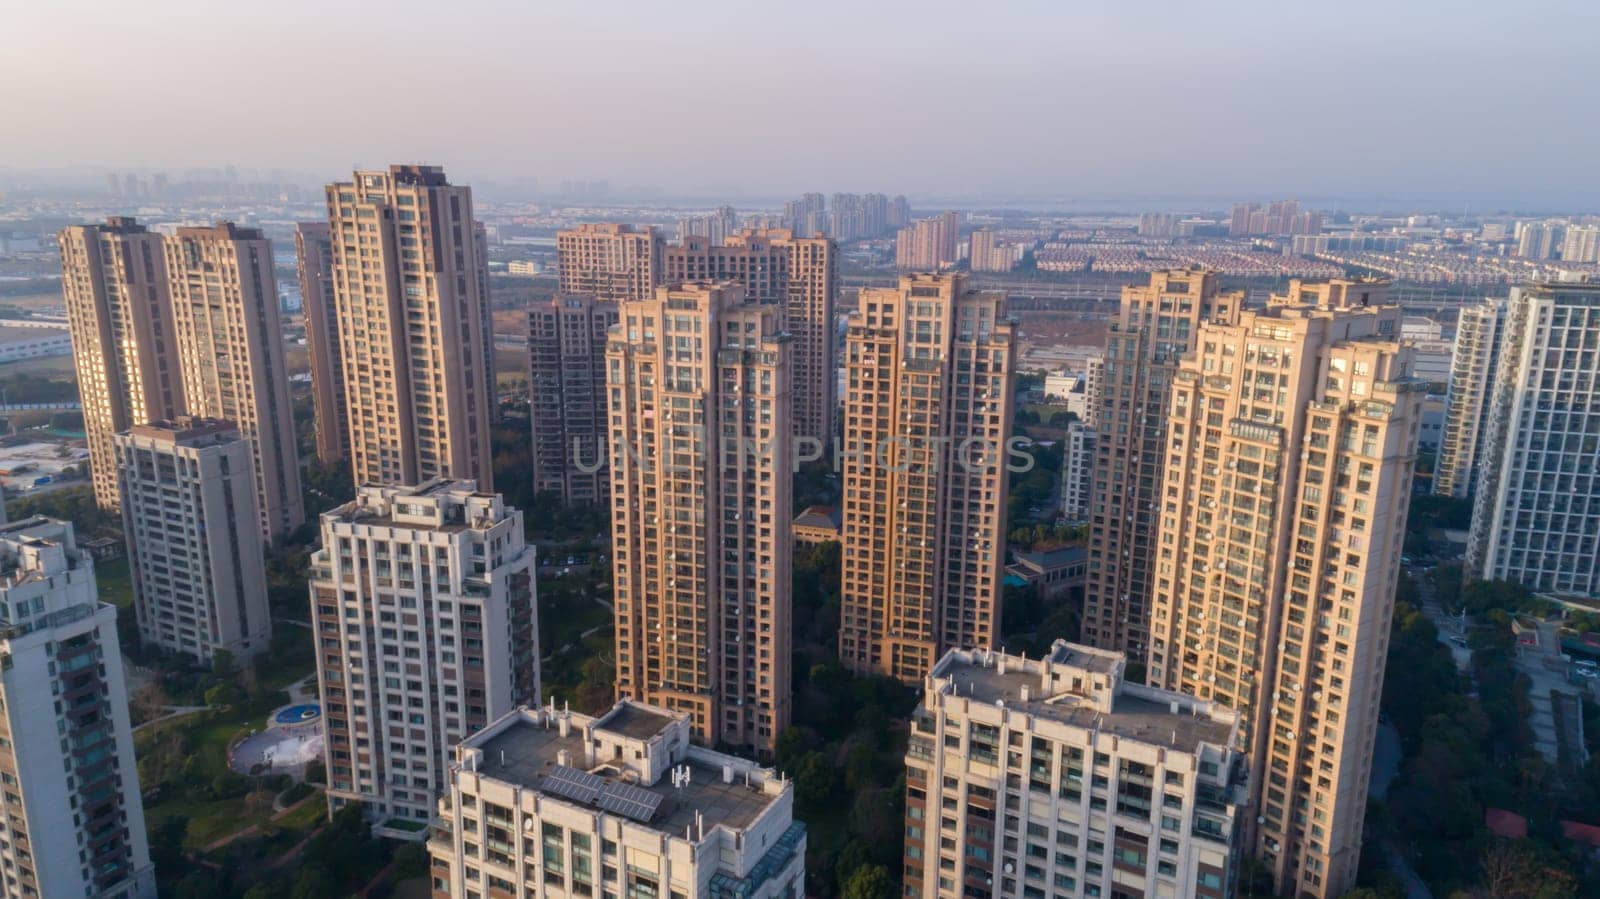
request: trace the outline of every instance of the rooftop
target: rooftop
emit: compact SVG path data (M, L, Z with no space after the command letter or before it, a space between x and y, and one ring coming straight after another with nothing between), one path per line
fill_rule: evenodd
M1107 733L1149 744L1193 753L1202 743L1227 748L1233 736L1236 718L1230 713L1213 711L1211 704L1185 695L1121 682L1121 655L1058 641L1045 661L1003 657L1007 663L1001 665L998 653L989 665L981 653L951 653L935 668L934 677L949 682L947 694L1026 712L1040 718ZM1045 666L1074 669L1110 678L1109 709L1091 688L1080 692L1058 688L1052 694Z
M665 731L675 720L671 716L653 711L635 703L622 703L597 721L597 727L638 740L647 740Z
M698 812L707 831L718 824L734 829L749 828L777 798L756 786L746 786L743 778L736 775L733 783L723 783L723 770L708 759L716 754L693 747L685 761L690 772L689 783L677 788L668 776L653 784L641 783L636 776L605 764L589 770L607 785L627 785L654 795L660 803L643 823L663 833L681 835L695 823ZM570 767L582 767L584 748L583 728L574 726L565 738L554 724L544 727L522 717L474 747L483 752L477 771L487 777L541 791L564 802L595 808L600 806L564 797L550 780L561 765L558 756L565 749ZM643 729L651 725L650 718L672 719L648 713L624 715L621 727Z
M1051 549L1018 553L1018 559L1029 563L1041 569L1047 570L1087 561L1088 551L1084 546L1063 546Z

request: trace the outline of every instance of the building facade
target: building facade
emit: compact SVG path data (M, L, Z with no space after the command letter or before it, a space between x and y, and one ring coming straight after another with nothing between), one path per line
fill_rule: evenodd
M1161 496L1170 384L1182 355L1194 351L1201 325L1208 321L1234 322L1245 300L1242 291L1220 291L1215 273L1198 268L1151 272L1149 285L1123 287L1119 316L1112 322L1097 385L1096 458L1089 518L1091 562L1082 634L1087 644L1126 653L1137 665L1148 650L1157 499Z
M496 401L483 236L474 219L470 187L449 184L441 167L396 164L385 171L357 171L352 181L329 184L326 191L333 255L334 288L344 380L352 468L355 484L415 484L436 478L471 479L485 492L492 487L490 423Z
M520 705L538 703L540 691L534 548L525 544L522 513L505 505L498 495L477 491L470 482L438 479L415 487L362 487L354 501L322 515L322 541L311 562L311 613L318 640L317 674L324 719L330 810L358 801L372 821L426 822L444 789L454 745ZM397 834L416 836L403 826Z
M295 242L314 405L318 460L325 465L333 465L347 459L349 450L349 423L346 405L342 350L333 275L334 265L329 225L323 221L296 224Z
M519 709L496 721L455 748L448 789L429 839L434 899L464 899L475 896L533 899L549 896L672 896L681 899L803 899L806 828L793 818L793 781L744 759L691 745L692 723L687 715L624 700L598 717L548 709Z
M605 384L605 351L609 328L617 322L617 304L582 296L559 295L529 309L530 401L534 491L555 493L566 504L605 503L609 497L607 398Z
M1164 477L1156 496L1149 681L1240 712L1239 748L1247 753L1256 778L1252 803L1254 852L1272 873L1278 893L1303 898L1339 897L1355 886L1386 656L1426 383L1409 375L1409 350L1398 338L1400 307L1386 303L1387 284L1363 281L1291 282L1286 293L1228 323L1209 322L1201 326L1194 352L1180 362L1171 387Z
M558 232L557 241L559 290L564 294L580 294L611 302L649 299L662 279L663 239L652 226L637 228L632 225L607 223L584 223L574 229Z
M896 266L902 271L937 271L958 261L958 242L961 219L960 213L949 211L933 217L915 221L898 230L896 238Z
M119 501L113 436L135 424L170 418L183 410L184 396L161 237L128 217L112 217L103 225L72 226L63 230L59 236L64 301L72 335L77 378L96 502L102 509L115 510Z
M998 242L994 231L983 227L973 232L970 239L969 257L969 267L972 272L1010 272L1020 259L1019 248L1011 244Z
M885 674L916 684L950 647L992 647L999 623L1008 465L1023 459L1010 456L1015 334L1004 295L970 290L964 275L902 275L897 289L865 288L846 338L846 392L840 458L842 494L842 560L840 661L855 674Z
M1478 578L1512 580L1537 591L1586 596L1600 595L1600 474L1600 435L1600 283L1541 283L1511 290L1497 369L1486 421L1466 560L1467 570Z
M790 718L791 582L791 344L778 306L747 301L742 287L732 283L691 282L658 289L654 300L623 302L607 350L611 467L612 534L618 695L690 714L696 736L706 742L771 751Z
M1248 778L1244 757L1233 749L1238 714L1209 701L1125 681L1122 655L1057 641L1043 660L981 650L950 650L932 670L913 721L906 759L905 895L938 899L1057 896L1154 897L1225 899L1234 895L1247 818Z
M1466 498L1475 484L1477 465L1483 446L1484 429L1498 361L1501 333L1507 304L1501 300L1490 300L1480 304L1463 308L1459 314L1445 405L1445 422L1435 468L1433 492L1438 495Z
M77 545L70 523L35 517L0 527L0 750L0 775L5 781L6 815L0 818L0 893L9 898L87 896L99 899L153 899L156 895L128 710L128 698L117 634L115 606L98 601L93 559Z
M784 326L792 340L792 395L794 436L815 440L819 449L831 446L837 402L837 380L833 325L838 291L838 275L835 243L829 237L795 238L789 230L746 230L719 244L694 236L666 249L664 270L667 283L694 281L732 281L744 287L748 301L778 304L784 311Z
M165 241L166 264L187 413L198 417L227 420L235 424L251 446L262 534L270 539L298 528L304 521L297 438L293 423L271 243L259 231L224 222L211 227L183 227Z
M228 421L181 417L176 420L134 426L115 438L124 531L141 638L144 642L209 665L218 650L243 658L270 648L271 627L262 539L251 521L259 521L251 441Z
M1062 466L1062 514L1068 523L1083 523L1089 521L1092 499L1093 477L1095 471L1097 435L1095 431L1080 421L1074 421L1068 425L1062 444L1063 449Z

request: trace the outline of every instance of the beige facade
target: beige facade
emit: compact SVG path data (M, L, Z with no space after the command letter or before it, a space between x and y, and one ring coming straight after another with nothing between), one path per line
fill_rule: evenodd
M951 211L932 217L915 221L896 232L896 266L902 271L935 271L956 263L958 256L958 241L961 218L959 213Z
M1410 349L1399 341L1400 308L1386 303L1386 283L1344 280L1315 283L1295 281L1264 310L1246 311L1233 323L1206 323L1172 379L1161 493L1151 497L1156 517L1149 670L1150 682L1234 709L1242 714L1238 748L1248 753L1255 776L1253 849L1271 871L1279 892L1298 897L1339 897L1355 885L1388 639L1426 382L1410 376Z
M964 275L902 275L898 288L863 288L859 309L848 330L845 352L846 390L840 460L842 491L842 603L839 652L842 663L856 674L886 674L916 684L950 647L993 647L999 622L1008 463L1022 460L1008 455L1013 397L1014 329L1003 295L969 290Z
M696 736L702 741L771 751L790 717L791 592L791 346L779 306L746 301L744 288L732 283L692 282L658 289L653 299L622 303L607 350L618 695L690 714Z
M293 423L271 243L259 231L224 222L211 227L183 227L165 241L166 265L187 413L199 417L231 421L252 444L261 533L269 539L298 528L304 521L297 438Z
M77 543L70 523L35 516L0 528L0 765L7 813L0 817L0 896L10 899L89 897L96 899L155 899L155 873L150 858L114 606L98 601L92 557Z
M115 438L124 530L141 640L208 665L218 650L244 657L270 648L271 628L262 539L252 521L259 521L252 443L230 422L180 416L177 420L137 425Z
M718 245L703 237L690 237L666 250L664 267L666 283L731 280L742 285L750 301L778 304L784 311L784 324L793 340L793 413L794 436L814 439L818 448L831 446L837 402L837 382L833 324L838 291L838 275L835 241L826 237L796 238L785 229L747 229Z
M971 272L1007 272L1014 268L1019 259L1017 247L997 242L995 233L986 227L973 232L971 236L968 255Z
M296 225L295 243L313 395L318 460L325 465L333 465L347 459L349 450L349 423L346 405L341 344L333 278L333 252L329 225L324 222L303 222Z
M929 673L921 706L914 715L906 758L905 896L929 899L1048 896L1163 897L1170 899L1225 899L1234 895L1247 817L1248 777L1242 754L1232 749L1239 716L1219 704L1125 681L1122 654L1056 641L1044 658L1036 660L984 650L950 650Z
M579 295L559 295L548 302L535 305L529 310L530 400L534 491L556 493L564 503L603 504L609 496L607 400L605 382L605 351L609 328L617 321L617 304Z
M354 501L322 515L322 546L311 556L311 617L319 637L317 673L324 718L330 811L356 801L375 823L397 818L414 824L431 818L436 800L448 787L447 774L455 744L521 705L538 705L540 691L534 548L525 544L522 513L505 505L499 495L476 491L471 482L439 479L416 486L363 486ZM395 836L415 837L417 832L396 828Z
M1181 356L1194 350L1202 322L1235 320L1245 300L1241 292L1221 292L1214 273L1200 269L1177 269L1151 273L1149 285L1123 287L1119 316L1112 322L1097 383L1089 389L1099 402L1093 418L1096 431L1096 458L1089 513L1091 562L1082 634L1085 643L1125 653L1137 663L1148 651L1156 515L1153 507L1162 490L1169 386Z
M436 478L471 479L485 492L492 487L491 422L495 397L483 236L474 223L471 188L450 184L440 167L396 164L385 171L357 171L352 181L329 184L326 191L333 253L334 288L345 388L352 468L356 484L414 484Z
M690 744L693 730L688 715L624 700L596 717L549 709L518 709L464 741L455 749L448 794L442 799L429 841L433 899L546 899L550 897L677 897L681 899L804 899L805 825L793 819L794 781L747 760Z
M572 230L558 232L557 241L559 289L561 293L590 295L604 301L617 302L649 299L662 279L663 240L653 227L636 228L629 224L585 223Z
M161 238L130 218L112 217L103 225L72 226L59 234L64 299L69 321L96 502L103 509L116 509L119 501L113 435L136 424L172 417L182 411L184 400Z

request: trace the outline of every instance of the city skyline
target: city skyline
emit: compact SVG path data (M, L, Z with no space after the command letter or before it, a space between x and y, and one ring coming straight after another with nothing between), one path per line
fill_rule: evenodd
M751 183L775 192L885 186L895 191L1019 197L1222 195L1247 191L1435 198L1451 205L1594 200L1582 148L1600 141L1600 125L1578 115L1596 68L1580 28L1547 28L1548 21L1591 19L1594 10L1566 0L1546 0L1543 15L1489 5L1343 3L1336 18L1279 7L1169 8L1156 24L1134 8L1063 11L1039 4L948 32L936 10L901 8L743 12L638 6L618 17L583 8L535 13L490 5L465 6L423 38L402 14L367 24L372 38L350 48L306 25L314 8L291 2L270 18L210 9L184 29L153 31L146 58L96 51L154 27L137 8L97 3L71 19L28 8L14 10L0 73L16 84L50 71L52 91L9 94L10 118L30 123L0 151L3 168L114 164L101 149L77 151L76 124L90 119L121 134L115 150L128 165L182 166L226 160L242 166L333 172L395 159L445 161L467 181L601 179L681 193L739 195ZM392 70L384 91L374 94L321 79L311 61L338 49L355 66L426 48L438 65ZM743 124L715 143L677 127L696 84L722 81L721 106L741 110ZM229 102L235 83L189 76L202 69L256 72L271 86L260 105ZM1561 123L1566 141L1541 147L1539 165L1530 165L1517 127L1483 127L1539 120ZM1425 66L1430 59L1500 59L1516 46L1538 46L1540 66ZM1281 116L1288 108L1334 139L1294 141L1294 153L1283 152ZM169 102L130 105L95 87L106 78L129 79ZM410 125L416 104L449 102L441 126L419 131ZM196 131L183 110L202 104L217 111L207 130ZM291 107L285 97L331 91L330 102ZM1165 135L1199 127L1215 140L1171 142ZM767 72L774 76L728 85L728 71ZM602 35L614 50L597 64L589 49ZM874 143L857 139L864 127L893 137ZM627 116L605 100L627 90ZM799 119L808 122L804 143L790 140ZM1323 69L1310 58L1339 60Z

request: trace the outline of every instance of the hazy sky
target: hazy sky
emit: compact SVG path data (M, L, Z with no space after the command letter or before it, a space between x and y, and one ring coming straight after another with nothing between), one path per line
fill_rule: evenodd
M238 165L339 175L354 166L416 160L443 163L454 178L602 179L687 193L769 198L811 189L977 197L1417 197L1452 203L1600 207L1600 0L1230 2L1226 0L875 2L698 2L403 0L368 4L275 0L260 3L0 0L0 168Z

